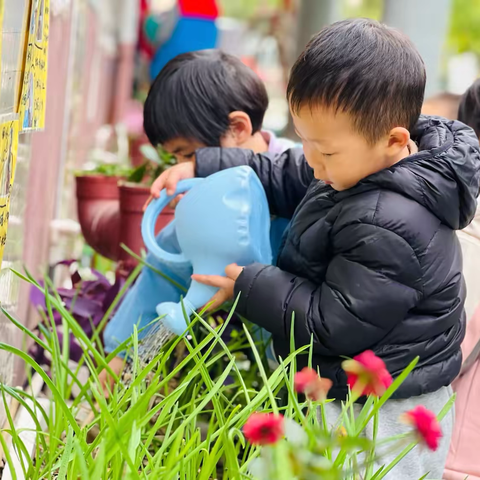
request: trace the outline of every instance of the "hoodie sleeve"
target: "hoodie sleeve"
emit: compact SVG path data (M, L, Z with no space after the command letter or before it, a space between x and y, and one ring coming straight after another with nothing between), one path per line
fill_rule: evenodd
M422 296L421 273L420 265L412 248L401 237L390 231L374 225L362 224L348 225L335 237L336 251L328 266L323 284L315 284L308 280L288 273L276 267L256 264L246 267L236 282L235 293L240 296L236 312L277 336L289 339L291 328L293 314L296 346L308 345L313 337L315 353L323 355L354 355L377 344L399 323L404 320L407 314L418 302Z
M196 152L196 176L204 178L216 172L237 166L246 165L250 166L256 173L264 187L272 214L285 218L291 218L296 208L305 195L310 184L314 178L313 171L308 165L301 149L290 149L279 155L267 154L255 154L249 150L229 148L215 148L203 148Z

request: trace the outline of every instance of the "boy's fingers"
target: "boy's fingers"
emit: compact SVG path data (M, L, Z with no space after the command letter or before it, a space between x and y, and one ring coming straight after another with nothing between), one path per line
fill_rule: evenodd
M169 196L174 195L179 181L181 178L180 172L176 170L171 170L169 175L166 179L165 183L165 187Z
M192 279L202 284L211 286L219 288L223 288L227 286L230 280L225 277L217 275L203 275L193 274Z
M143 207L143 212L145 212L148 206L149 206L153 199L153 197L151 194L147 201Z
M183 179L190 178L194 178L195 174L193 162L187 162L185 163L176 165L162 173L152 185L151 189L151 193L154 198L158 198L162 190L165 188L169 196L174 196L178 182Z
M179 195L169 203L169 207L173 209L175 209L178 204L180 201L184 196L184 194L181 194Z
M154 198L158 198L160 189L159 190L158 183L160 179L161 178L157 178L153 183L150 190L151 196Z
M166 182L166 178L168 177L169 173L168 171L165 171L155 180L151 187L151 194L153 198L158 198L160 195L160 193L163 189Z
M182 197L183 199L184 194L182 194L178 196L169 203L169 207L173 209L175 209L175 208L181 199ZM143 207L143 212L145 212L148 207L153 200L154 198L151 194L147 201Z
M226 267L225 272L228 278L233 279L231 280L236 280L242 272L243 271L243 267L241 267L236 264L231 264Z
M228 300L228 297L225 291L221 289L222 290L219 290L203 308L207 307L207 311L211 311L214 310L219 307L223 304Z

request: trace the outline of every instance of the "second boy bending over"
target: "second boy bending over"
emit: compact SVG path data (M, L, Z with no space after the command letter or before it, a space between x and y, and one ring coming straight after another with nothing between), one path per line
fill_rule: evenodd
M145 132L153 146L160 145L175 157L179 163L190 162L196 149L208 146L241 147L256 153L267 152L278 154L293 146L292 141L275 137L272 133L261 130L268 103L267 92L260 78L237 58L216 50L207 50L179 55L165 66L153 84L145 104L144 121ZM105 351L110 353L133 334L135 324L140 330L157 318L156 304L166 301L179 302L182 292L149 268L145 267L134 285L126 295L117 312L107 326L104 333ZM166 251L179 252L174 230L168 225L160 234L157 240ZM168 270L150 254L146 261L187 288L190 282L190 272L180 278L176 272ZM286 219L276 219L272 224L271 238L273 251L277 251L286 223ZM124 364L123 354L111 360L110 365L116 373L120 372ZM103 371L100 379L105 382L107 374ZM149 334L145 329L138 337Z

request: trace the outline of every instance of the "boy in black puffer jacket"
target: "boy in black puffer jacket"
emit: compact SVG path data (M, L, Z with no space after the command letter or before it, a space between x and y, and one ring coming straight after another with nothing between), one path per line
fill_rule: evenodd
M165 185L172 192L177 181L194 175L204 177L222 169L243 165L251 165L263 183L273 215L292 218L275 266L253 264L245 267L228 266L225 277L195 279L221 288L214 300L219 303L241 293L236 312L273 333L275 353L285 358L289 351L292 316L295 312L295 339L296 347L313 342L313 361L323 376L333 380L331 398L344 399L347 393L346 376L341 367L343 356L352 357L369 348L384 360L392 376L398 375L417 355L420 359L418 366L384 408L379 423L379 439L400 433L397 421L399 414L421 403L438 414L450 395L450 384L458 374L461 363L460 345L464 335L464 288L461 253L455 230L464 228L473 219L479 188L480 153L474 132L463 124L436 117L420 117L425 85L425 67L416 49L404 35L372 20L358 19L332 24L314 37L293 67L287 94L297 132L305 150L291 150L277 157L242 150L213 148L198 150L195 163L175 167L158 179L151 192L157 194ZM401 462L388 479L417 479L430 471L429 478L441 478L452 426L452 414L442 423L444 438L436 454L418 453Z

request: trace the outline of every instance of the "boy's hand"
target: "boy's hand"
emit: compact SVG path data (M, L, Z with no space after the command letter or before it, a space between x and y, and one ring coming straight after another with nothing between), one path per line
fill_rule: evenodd
M180 180L187 179L195 177L195 169L194 162L186 162L175 165L164 172L154 181L151 187L151 194L153 198L159 198L161 190L166 189L168 195L174 195L177 185Z
M181 180L190 178L194 178L195 169L194 163L193 161L180 163L163 172L154 182L151 187L151 195L144 206L143 209L144 212L153 199L159 198L161 191L166 187L168 195L173 195L176 189L177 183ZM182 194L171 201L169 206L174 209L184 194Z
M236 281L244 269L236 264L230 264L225 268L226 277L214 275L192 275L192 279L200 283L219 288L219 290L208 303L209 304L208 311L214 310L227 301L233 298L234 292L234 286Z

